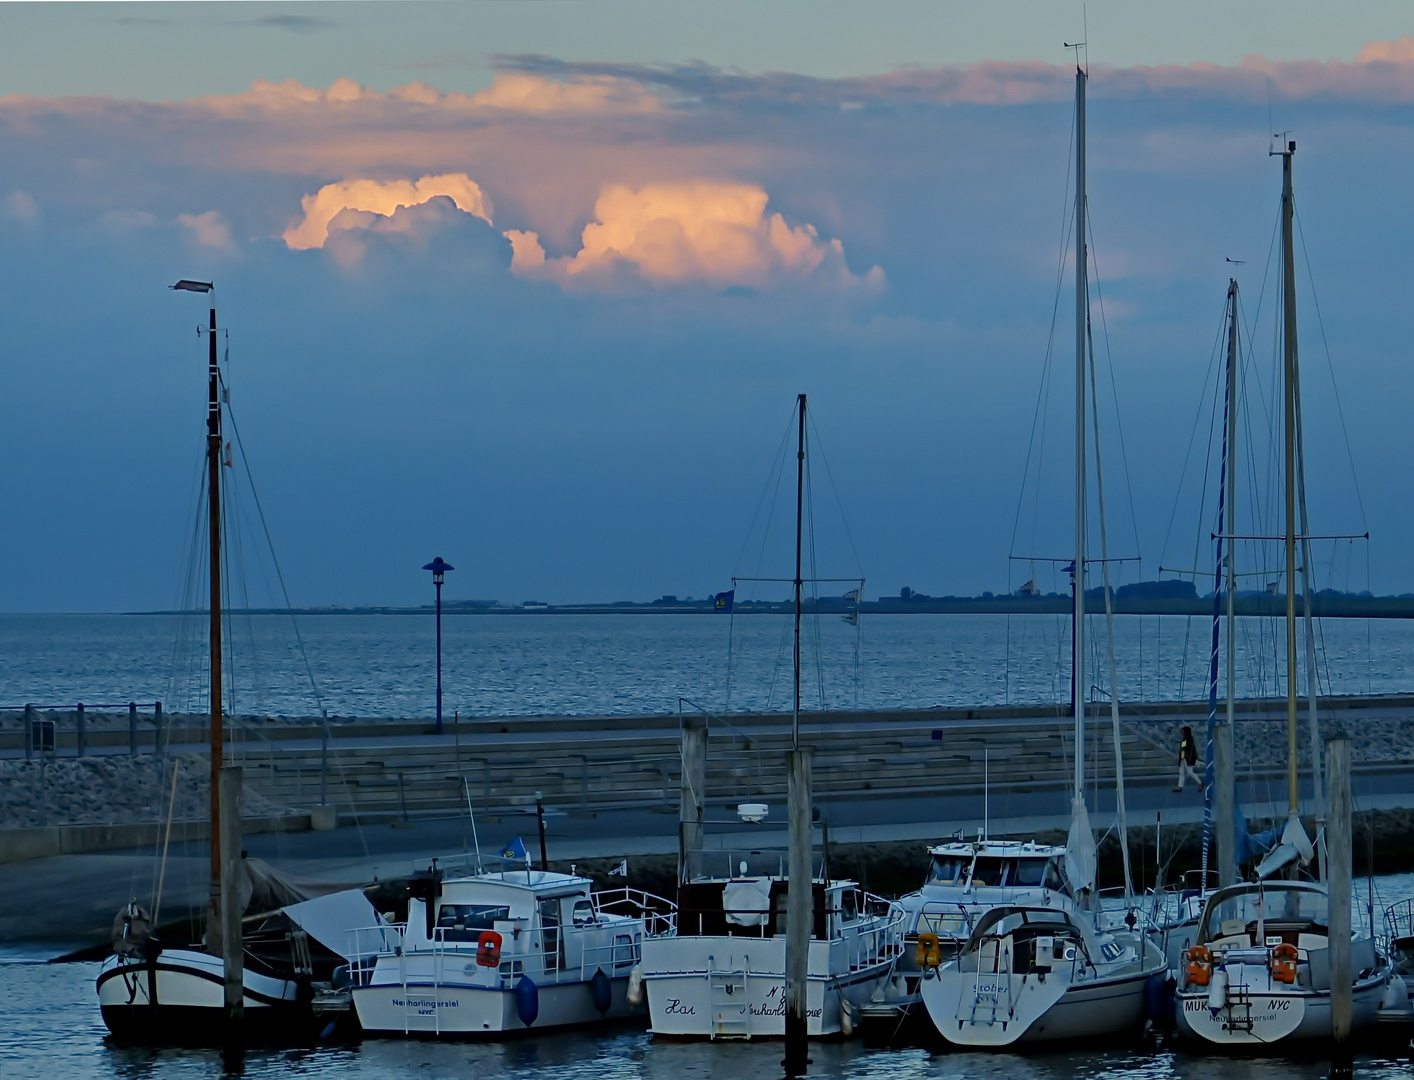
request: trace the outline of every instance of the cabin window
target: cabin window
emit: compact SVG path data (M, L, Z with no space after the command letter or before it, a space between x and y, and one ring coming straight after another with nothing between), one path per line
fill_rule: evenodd
M626 935L618 935L614 937L613 954L613 963L616 968L632 966L638 959L638 949L632 936Z
M858 915L857 906L857 893L853 890L845 890L841 895L841 907L840 912L841 920L846 923L855 921Z
M560 958L561 949L560 926L560 901L556 898L543 898L538 901L541 937L542 961L546 970L552 970L561 967Z
M962 857L934 855L928 878L928 884L956 885L960 883L969 864L969 859Z
M992 858L977 858L972 876L972 883L976 885L997 887L1005 884L1005 873L1007 865L1007 860Z
M1046 876L1047 860L1034 858L1017 859L1012 877L1012 885L1034 887L1043 885Z
M574 926L591 926L597 922L592 903L588 900L580 900L575 902L572 913L572 921Z
M439 906L437 925L444 940L453 941L476 941L482 931L492 930L496 921L507 921L510 917L510 910L508 906L445 904Z

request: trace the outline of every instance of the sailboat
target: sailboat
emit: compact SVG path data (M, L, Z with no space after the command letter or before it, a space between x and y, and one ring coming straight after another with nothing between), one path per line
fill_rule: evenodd
M311 1005L316 982L329 980L350 951L346 931L352 927L378 925L380 918L362 892L351 890L310 900L276 891L277 898L247 930L243 927L244 899L251 894L253 865L239 851L239 787L223 774L221 555L222 400L213 283L183 279L172 288L210 296L206 457L209 519L210 807L210 896L204 941L182 948L160 941L147 911L134 900L118 913L112 932L114 952L102 962L95 984L102 1017L111 1034L119 1040L171 1045L247 1039L264 1040L312 1035L318 1028Z
M1071 824L1065 848L1033 853L1044 868L1055 858L1063 872L1032 884L1042 902L1015 897L956 927L966 935L952 961L943 964L938 933L919 934L917 952L923 970L919 992L932 1024L946 1042L982 1048L1116 1034L1139 1028L1144 1020L1145 986L1167 968L1162 953L1146 936L1131 927L1104 931L1096 893L1096 849L1085 800L1085 581L1087 494L1086 471L1086 387L1089 328L1086 227L1085 100L1087 72L1076 65L1076 379L1075 542L1072 623L1072 706L1075 729ZM1112 618L1101 486L1101 556L1110 629L1111 710L1115 732L1116 796L1128 902L1130 889L1122 760L1119 747Z
M638 975L647 996L651 1030L657 1036L708 1039L786 1038L788 1062L798 1039L850 1035L858 1010L886 985L901 954L901 914L851 880L829 878L825 860L809 850L808 824L802 846L793 828L790 851L685 850L678 892L676 935L644 938ZM800 706L802 579L801 563L806 419L806 395L798 396L798 419L793 732L798 749ZM810 898L808 926L804 926L803 977L805 1031L793 1032L788 1012L791 977L790 908L802 891ZM758 820L765 807L750 803L739 808L744 820Z
M1295 290L1293 163L1296 146L1294 140L1273 153L1282 157L1281 251L1283 280L1285 524L1288 756L1288 818L1279 841L1256 867L1256 882L1229 884L1213 893L1205 903L1192 945L1184 950L1177 974L1175 1017L1178 1034L1214 1045L1236 1048L1273 1047L1304 1039L1329 1039L1333 1032L1330 945L1330 899L1327 884L1295 880L1296 865L1309 863L1317 851L1300 821L1297 779L1297 712L1296 579L1298 542L1302 544L1305 566L1311 566L1303 497L1300 535L1297 526L1298 489L1301 484L1300 413ZM1352 1031L1374 1026L1390 987L1390 964L1369 934L1355 931L1349 946L1352 987ZM1312 662L1311 606L1308 575L1305 608L1308 662ZM1319 804L1320 758L1313 753L1312 769ZM1220 868L1225 878L1230 871L1220 843ZM1275 877L1281 871L1292 872L1291 880Z

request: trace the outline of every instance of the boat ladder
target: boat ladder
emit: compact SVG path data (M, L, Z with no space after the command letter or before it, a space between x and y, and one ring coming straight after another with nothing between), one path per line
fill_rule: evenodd
M750 1016L747 1000L747 978L745 957L740 970L717 969L713 965L713 958L709 958L708 980L709 988L709 1005L712 1023L710 1039L750 1039Z
M1252 1033L1255 1026L1251 1018L1251 987L1247 982L1228 984L1226 1005L1227 1018L1223 1026L1228 1031Z
M965 992L959 995L957 1018L959 1025L964 1022L989 1026L1000 1021L1004 1024L1014 1019L1015 1006L1009 974L1012 965L1009 951L1005 951L994 960L995 971L988 973L982 970L983 964L979 961L970 995Z

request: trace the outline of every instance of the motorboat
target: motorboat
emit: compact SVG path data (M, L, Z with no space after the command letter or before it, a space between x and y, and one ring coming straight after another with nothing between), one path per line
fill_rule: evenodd
M992 1048L1139 1033L1145 1019L1146 986L1167 971L1162 951L1143 934L1132 930L1099 931L1083 914L1054 907L1007 907L990 909L978 921L962 951L950 962L936 966L928 963L920 996L939 1035L950 1044L976 1048Z
M786 918L789 885L786 852L709 850L689 852L687 879L678 887L677 934L644 939L640 972L647 997L651 1028L655 1036L706 1039L782 1038L785 1026ZM903 913L848 880L826 878L818 855L812 859L813 923L808 951L806 1000L808 1035L813 1038L851 1034L858 1009L887 983L902 952Z
M673 903L637 890L594 891L587 877L541 870L513 869L448 878L435 866L412 878L406 923L370 929L371 947L358 949L347 976L354 1009L365 1034L392 1036L492 1037L626 1019L643 1013L642 996L631 992L630 979L647 943L674 931Z
M1195 943L1185 952L1183 967L1176 972L1175 1028L1180 1035L1213 1044L1243 1047L1270 1046L1308 1039L1328 1039L1332 1036L1329 895L1323 884L1278 879L1241 884L1218 890L1206 903ZM1352 979L1352 1032L1373 1027L1389 985L1390 965L1369 935L1355 932L1349 944Z

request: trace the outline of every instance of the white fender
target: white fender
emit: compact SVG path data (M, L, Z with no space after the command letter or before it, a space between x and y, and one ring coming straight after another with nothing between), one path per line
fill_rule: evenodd
M853 1007L848 999L841 995L840 1002L840 1028L842 1036L847 1039L852 1038L854 1034Z
M627 1003L632 1007L637 1007L642 1004L644 999L643 980L640 966L635 965L629 974L626 992Z
M1227 1002L1228 974L1224 969L1218 968L1212 972L1208 993L1207 1005L1210 1010L1216 1013L1226 1006Z

